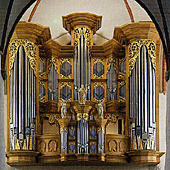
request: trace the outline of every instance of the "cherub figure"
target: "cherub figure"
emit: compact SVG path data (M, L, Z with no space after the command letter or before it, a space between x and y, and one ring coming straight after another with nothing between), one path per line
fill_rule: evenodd
M67 102L64 100L62 100L61 103L61 117L64 118L66 117L67 111Z
M81 104L85 104L86 100L87 87L83 85L80 86L82 87L78 89L78 95L79 103Z

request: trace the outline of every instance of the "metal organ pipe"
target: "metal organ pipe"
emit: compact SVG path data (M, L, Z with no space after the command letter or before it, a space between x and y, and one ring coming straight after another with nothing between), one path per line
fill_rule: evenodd
M36 114L36 93L35 95L36 89L35 91L36 85L36 78L30 65L28 56L26 56L25 48L21 45L20 45L17 50L17 54L14 60L13 67L11 70L10 75L11 73L10 80L10 118L11 128L12 128L10 133L11 139L11 149L13 150L18 149L18 145L19 143L20 150L25 149L29 150L30 148L29 144L30 138L30 128L31 126L33 132L32 139L33 139L32 146L34 145L34 136L35 128L33 124L32 127L30 123L33 123L33 119L35 118ZM26 149L25 146L25 141L26 143Z
M129 115L132 120L131 129L131 135L132 141L131 145L133 149L156 149L156 119L155 121L156 113L156 83L155 70L153 67L152 61L148 53L148 51L147 47L143 43L140 48L139 54L137 58L136 57L136 62L134 67L129 78L129 104L130 102L129 108L130 112ZM142 140L142 144L141 146L141 142ZM134 147L137 146L137 148Z

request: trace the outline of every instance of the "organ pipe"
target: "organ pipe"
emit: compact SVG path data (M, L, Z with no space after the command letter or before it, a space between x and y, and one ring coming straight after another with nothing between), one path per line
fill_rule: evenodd
M152 61L148 54L148 50L146 45L141 45L138 57L137 56L136 61L133 69L131 72L129 79L129 111L129 116L132 120L131 129L132 147L134 150L136 145L137 149L156 149L156 135L155 131L156 127L155 122L156 124L155 116L156 118L156 108L155 110L156 101L155 96L156 92L156 88L155 81L156 83L155 71ZM141 142L142 140L142 144L141 146Z
M36 77L35 77L33 69L32 69L28 58L26 55L24 46L22 46L22 45L18 47L16 58L15 56L13 67L10 72L11 76L10 77L10 108L11 106L10 113L10 119L11 124L10 128L11 128L10 134L11 142L11 148L12 150L19 149L23 150L24 143L26 142L26 149L24 146L24 149L30 150L30 133L31 135L31 146L32 146L31 150L34 149L35 138L35 125L33 121L36 116L36 92L35 94L36 88ZM19 143L19 147L18 149L18 145ZM17 141L18 138L18 143Z

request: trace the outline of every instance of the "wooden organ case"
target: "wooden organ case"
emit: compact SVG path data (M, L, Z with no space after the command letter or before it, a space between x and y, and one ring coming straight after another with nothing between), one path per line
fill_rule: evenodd
M93 45L93 36L101 26L102 17L89 13L74 13L63 17L63 27L71 34L71 45L63 45L52 39L48 28L37 24L25 22L19 22L11 39L8 50L7 65L7 83L8 109L7 152L7 163L14 166L19 165L53 164L60 165L84 164L97 165L105 165L133 163L141 163L149 165L155 165L160 162L160 157L163 153L159 151L159 136L158 131L159 127L158 112L158 60L160 39L152 22L142 22L127 24L121 27L116 27L114 33L114 38L101 45Z

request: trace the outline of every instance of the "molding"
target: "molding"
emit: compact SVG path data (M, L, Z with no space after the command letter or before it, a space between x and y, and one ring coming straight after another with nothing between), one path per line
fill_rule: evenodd
M130 162L133 163L138 163L144 165L158 165L156 164L160 163L160 157L166 152L160 152L152 150L135 150L137 151L132 151L127 153L127 154L130 158Z
M44 47L46 54L46 55L49 59L51 56L56 57L66 57L71 58L69 57L74 57L74 47L70 45L63 45L56 41L52 39L48 40L48 41L44 43Z
M110 40L109 40L103 44L101 45L96 45L92 46L91 50L90 50L92 54L92 57L102 57L111 55L113 53L116 55L120 55L120 53L123 57L124 55L124 48L117 40L113 39L112 39Z
M153 22L149 21L139 21L141 22L137 22L123 25L124 26L116 27L114 31L114 35L113 38L115 38L118 42L122 44L126 44L127 42L132 41L138 39L150 39L154 41L155 41L155 44L159 39L160 41L160 38L156 28Z
M31 41L35 43L37 43L37 41L40 41L42 44L51 38L50 29L47 27L45 27L39 24L27 22L25 21L20 21L17 25L13 34L11 38L11 40L16 39L26 39Z
M66 16L61 17L63 18L63 26L71 35L71 30L72 30L77 26L84 25L82 26L87 26L92 30L93 30L94 35L96 31L101 27L102 17L103 16L99 16L91 13L85 13L81 12L83 13L73 13Z

